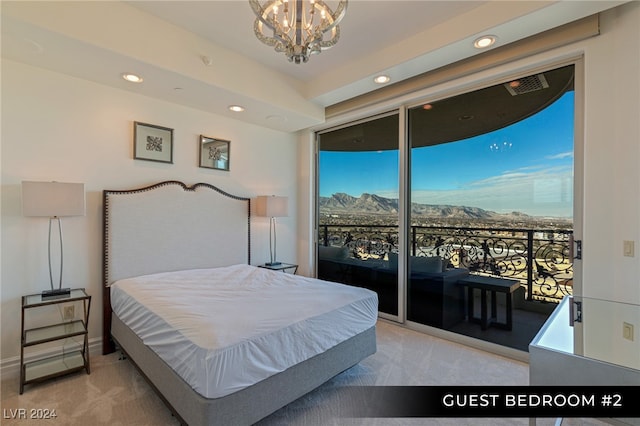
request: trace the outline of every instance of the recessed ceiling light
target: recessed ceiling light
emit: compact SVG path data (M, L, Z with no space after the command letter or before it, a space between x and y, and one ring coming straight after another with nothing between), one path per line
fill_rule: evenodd
M431 104L425 104L421 107L425 110L429 110L433 109L433 105Z
M374 82L378 84L384 84L389 82L390 81L390 77L386 75L379 75L374 78Z
M246 109L244 107L237 105L231 105L228 107L230 111L237 112L242 112Z
M135 74L131 73L123 73L122 76L124 79L130 82L136 83L140 83L143 82L143 78Z
M481 49L486 48L491 46L496 42L497 38L496 36L490 35L485 35L478 38L474 41L474 47Z

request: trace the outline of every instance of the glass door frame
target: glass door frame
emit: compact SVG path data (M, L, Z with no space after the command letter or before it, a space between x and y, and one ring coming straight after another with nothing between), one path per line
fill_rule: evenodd
M531 75L570 65L574 66L574 149L573 198L573 231L574 241L581 241L583 237L583 215L582 206L584 182L583 166L584 162L584 71L583 56L579 55L568 59L522 67L516 72L507 72L493 79L482 80L472 84L463 86L456 84L449 90L441 92L436 95L427 95L413 98L400 108L404 115L404 128L403 133L407 136L400 141L403 145L405 166L407 173L402 177L405 198L403 204L407 209L411 202L411 144L409 138L408 109L472 92L488 87ZM475 339L442 329L408 320L406 315L399 321L405 324L410 328L422 331L427 331L431 334L448 339L478 346L482 349L490 350L495 349L497 345ZM582 260L573 258L573 295L579 298L582 294ZM574 330L574 354L582 353L582 335L581 324L576 323ZM403 282L398 287L404 290L402 305L406 314L407 299L408 273L406 260L401 262L404 266ZM410 210L405 210L405 233L409 232L410 224ZM403 250L405 257L410 251L410 241L407 240ZM512 352L511 348L506 348L507 352Z
M398 248L405 247L407 235L403 235L407 225L405 215L406 206L402 203L404 167L403 161L404 149L405 118L406 110L402 107L396 107L365 115L356 119L315 131L313 139L314 147L314 166L315 170L314 189L314 228L313 255L314 263L313 268L314 276L318 277L318 251L320 223L320 214L318 201L320 194L320 136L325 133L345 128L392 115L398 115L398 192L399 196L398 211ZM389 313L378 311L378 317L399 323L404 322L405 313L404 281L401 274L407 274L404 265L402 249L400 251L398 259L397 283L398 287L397 308L398 314L394 315Z
M397 110L399 114L399 200L398 235L400 251L398 266L398 316L380 313L381 318L389 319L420 331L427 331L431 334L516 358L523 357L509 350L503 351L496 345L479 341L444 330L406 320L407 292L407 254L409 253L410 201L411 158L407 114L408 109L428 102L433 102L477 90L517 78L573 64L575 70L574 85L574 132L573 225L574 241L581 241L583 237L583 214L582 205L584 197L584 63L582 51L559 58L543 60L536 55L506 64L498 64L491 69L480 69L466 76L441 83L449 88L444 90L438 85L421 90L388 102L385 109L381 106L365 108L358 113L358 120L369 120L377 115L374 109L385 111ZM324 128L315 130L314 144L315 162L315 200L314 225L315 229L314 254L314 270L317 274L317 241L319 225L318 197L319 179L318 173L319 153L318 134L332 128L339 128L338 124ZM574 274L573 291L575 296L582 296L582 260L574 259ZM574 331L575 354L582 353L582 336L579 324ZM342 121L344 126L354 123L354 119Z

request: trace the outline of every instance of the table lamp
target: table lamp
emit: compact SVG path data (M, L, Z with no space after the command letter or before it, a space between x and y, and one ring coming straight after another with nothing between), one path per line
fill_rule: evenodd
M282 262L277 261L276 252L276 217L288 217L288 197L271 195L273 196L257 196L256 211L257 216L270 217L270 262L265 264L268 266L273 266L280 265Z
M63 264L63 242L61 222L61 217L85 215L85 192L83 183L43 182L22 181L22 202L23 216L30 217L49 217L48 252L50 289L42 292L42 299L59 298L69 296L71 289L62 287ZM60 245L60 269L58 288L54 287L52 271L51 252L52 223L57 220Z

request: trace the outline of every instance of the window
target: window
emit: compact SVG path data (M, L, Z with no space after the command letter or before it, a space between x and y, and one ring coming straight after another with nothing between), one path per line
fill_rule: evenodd
M319 153L318 178L319 187L318 210L319 240L317 270L317 277L370 289L379 293L379 311L393 316L398 315L398 269L397 265L398 245L398 176L399 152L398 130L399 122L398 113L393 113L318 134Z
M570 243L573 231L574 64L516 78L456 96L424 102L406 109L407 142L398 140L401 125L398 112L319 133L318 202L319 246L318 255L318 277L369 288L378 293L381 313L399 316L398 301L406 292L405 320L462 334L527 351L529 343L558 302L573 291L573 268ZM507 294L497 294L497 305L507 306L507 298L512 298L514 319L508 333L497 334L476 325L473 312L479 312L480 297L460 284L468 274L512 280L520 284ZM407 235L399 239L399 206L406 206ZM408 190L402 198L398 192L401 169L407 171ZM495 324L504 323L507 310L497 309ZM399 262L404 262L407 278L398 280ZM405 159L399 157L401 143L409 148ZM406 241L406 248L397 242Z
M496 294L497 303L507 307L507 298L515 299L517 321L506 320L515 310L492 309L488 314L499 325L508 324L509 333L499 335L498 343L527 351L527 344L548 317L533 310L534 301L557 302L572 291L572 260L569 255L573 220L573 124L574 120L573 65L518 78L489 87L441 100L420 104L408 110L408 135L411 149L410 202L411 230L407 292L407 320L487 340L495 339L490 331L470 324L482 309L488 310L487 302L482 302L477 291L468 292L459 282L462 273L518 282L521 286L512 293ZM427 264L431 275L423 274ZM433 273L441 267L439 275Z

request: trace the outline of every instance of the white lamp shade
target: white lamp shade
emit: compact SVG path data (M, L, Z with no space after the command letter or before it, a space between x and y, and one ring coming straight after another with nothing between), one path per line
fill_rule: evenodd
M85 192L83 183L42 182L22 181L22 207L24 216L47 217L80 216L85 215Z
M272 217L288 217L288 197L280 196L257 196L256 211L257 216Z

